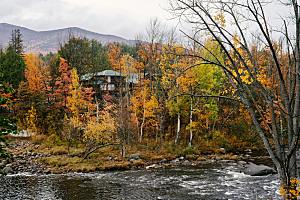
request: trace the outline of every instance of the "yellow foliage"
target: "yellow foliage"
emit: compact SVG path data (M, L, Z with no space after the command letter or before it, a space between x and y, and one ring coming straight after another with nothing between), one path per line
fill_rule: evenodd
M226 23L225 16L223 12L222 12L218 13L218 14L214 16L215 20L221 25L219 26L225 27Z
M26 118L26 124L27 130L31 132L32 133L37 133L37 126L36 128L37 120L37 116L36 109L32 106L30 110L28 112Z
M137 115L144 115L145 118L148 118L155 117L155 113L158 112L159 106L159 105L158 101L156 97L150 94L149 88L146 86L144 86L141 90L137 91L136 91L135 95L131 98L131 102L132 104L131 108L136 114Z
M281 196L282 196L286 199L292 199L290 200L296 199L294 200L298 199L299 196L300 198L300 180L296 179L297 178L292 178L290 181L290 186L288 188L281 186L279 190Z
M101 114L99 122L98 123L95 119L89 121L85 129L84 135L84 139L86 142L91 141L98 142L96 143L104 144L112 142L116 132L116 122L114 118L112 117L108 111L104 110Z
M235 78L241 77L240 78L242 82L243 83L248 85L249 84L253 83L253 79L250 76L247 70L240 68L239 67L238 72L237 74L234 70L232 73Z
M81 91L79 85L79 77L78 77L76 69L72 69L71 74L71 83L69 87L70 93L70 94L67 98L67 103L66 105L70 111L70 113L74 116L78 117L79 113L79 109L82 105L81 98Z
M158 109L159 105L159 104L155 96L151 96L149 101L145 102L145 113L146 117L155 117L155 116L154 112Z
M127 54L123 55L120 59L120 69L122 73L123 74L128 76L129 75L133 73L136 73L136 69L139 68L140 68L140 63L136 63L138 62L131 56Z

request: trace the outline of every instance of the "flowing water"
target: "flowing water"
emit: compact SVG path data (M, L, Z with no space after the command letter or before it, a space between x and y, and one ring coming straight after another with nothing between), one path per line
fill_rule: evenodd
M25 200L29 199L46 200L139 200L166 199L183 200L192 200L241 199L279 199L278 192L278 181L276 175L272 175L260 177L253 177L237 172L236 163L224 163L222 164L205 165L196 168L186 167L171 169L141 170L108 172L103 172L87 174L80 174L76 173L60 175L42 175L20 174L0 177L0 199L15 200Z

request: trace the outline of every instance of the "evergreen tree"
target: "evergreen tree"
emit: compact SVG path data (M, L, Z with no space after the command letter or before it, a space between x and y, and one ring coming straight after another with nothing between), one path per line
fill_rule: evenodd
M0 83L7 83L12 84L13 88L17 88L20 82L20 81L24 80L24 76L25 64L23 57L23 51L22 36L19 30L14 30L12 33L10 42L6 51L1 51L0 54Z
M78 72L79 76L80 76L86 73L91 73L105 70L106 69L110 69L111 67L108 61L107 54L107 47L102 45L102 44L95 40L89 40L86 38L77 38L72 36L67 43L61 46L58 52L59 56L67 60L68 64L72 67L76 68Z

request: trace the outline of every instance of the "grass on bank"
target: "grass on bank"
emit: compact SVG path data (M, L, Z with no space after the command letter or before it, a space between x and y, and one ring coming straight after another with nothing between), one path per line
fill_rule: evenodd
M54 173L71 172L91 172L99 170L122 170L136 167L140 167L163 160L170 161L182 156L191 161L200 161L208 159L215 158L230 160L236 160L238 157L235 152L231 152L232 149L241 149L250 148L252 149L259 148L259 146L250 146L254 143L248 143L236 140L238 139L233 137L234 141L224 140L227 138L222 138L210 140L195 141L195 144L202 144L189 147L183 143L176 145L171 141L162 143L161 145L152 140L144 140L143 144L137 143L126 146L126 156L124 159L121 155L121 149L117 146L110 146L99 149L93 153L86 159L82 159L82 154L85 150L85 146L82 144L74 144L70 147L56 135L44 136L46 135L36 135L31 138L32 146L26 151L32 151L46 156L38 159L38 162L45 164L50 171ZM131 159L131 155L135 154L141 159Z

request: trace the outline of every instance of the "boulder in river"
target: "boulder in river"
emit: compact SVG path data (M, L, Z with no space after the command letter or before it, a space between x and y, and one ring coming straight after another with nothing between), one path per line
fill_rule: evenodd
M253 163L249 162L249 163L245 165L245 168L244 173L248 175L255 176L263 176L271 174L275 174L276 172L273 168L263 165L257 165Z

